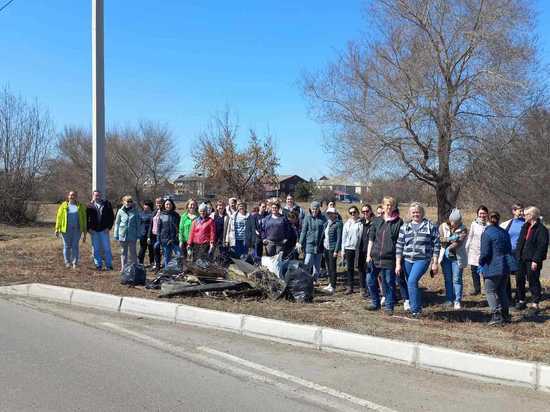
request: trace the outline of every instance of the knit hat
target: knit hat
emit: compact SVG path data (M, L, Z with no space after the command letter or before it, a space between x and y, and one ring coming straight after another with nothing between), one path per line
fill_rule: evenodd
M459 209L455 208L451 211L451 212L449 216L449 221L452 222L460 222L462 221L462 217Z
M204 211L208 211L208 205L205 203L201 203L198 208L199 213L200 212Z
M337 214L337 210L333 207L329 207L328 209L327 207L326 213L330 213Z
M316 201L312 201L314 202L311 202L310 207L311 209L320 208L320 202Z

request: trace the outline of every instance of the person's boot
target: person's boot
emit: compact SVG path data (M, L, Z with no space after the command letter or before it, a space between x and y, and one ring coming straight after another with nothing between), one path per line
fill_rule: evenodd
M501 326L503 323L503 319L501 313L493 313L492 317L488 324L488 326Z
M509 312L509 309L502 309L501 313L502 317L504 323L510 323L512 322L512 318Z
M346 295L350 295L354 293L353 288L348 286L345 291L344 294Z
M365 288L360 288L360 294L362 298L367 299L368 297L368 290Z

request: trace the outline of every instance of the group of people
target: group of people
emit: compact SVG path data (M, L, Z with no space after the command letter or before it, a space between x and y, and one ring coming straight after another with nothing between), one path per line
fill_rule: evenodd
M209 202L188 201L181 215L176 212L176 205L171 199L157 198L154 203L146 201L140 209L135 205L131 196L124 196L115 217L112 205L96 190L87 206L78 202L76 192L72 191L58 209L56 223L56 235L62 234L64 244L63 253L66 266L75 268L79 262L79 241L90 234L96 270L113 270L109 231L120 245L122 271L128 264L143 263L147 254L152 270L158 270L179 255L193 259L211 257L216 254L251 257L257 262L263 255L272 256L282 253L284 258L297 258L303 251L304 261L316 283L325 272L330 281L323 291L334 294L337 286L337 267L339 262L346 266L346 294L354 294L355 276L357 272L361 296L371 300L366 309L374 311L383 308L386 313L392 314L399 295L403 301L404 309L417 319L422 314L422 294L418 283L427 272L433 277L441 270L443 274L447 307L457 310L462 308L464 268L470 266L474 295L480 294L483 278L486 297L492 313L491 324L502 324L510 320L509 308L513 301L517 310L526 310L526 280L531 294L530 309L537 312L541 298L540 272L548 250L548 231L541 222L539 208L515 204L512 208L512 218L501 224L499 212L491 212L484 206L478 207L476 217L469 228L464 225L461 211L453 209L445 222L438 225L426 218L424 207L419 203L410 203L406 222L401 218L395 198L386 196L376 210L367 204L349 206L345 221L331 201L323 211L321 202L313 201L308 211L299 206L290 194L282 207L278 201L260 202L249 209L247 203L234 198L216 201L215 206ZM515 296L512 289L511 277L515 277Z

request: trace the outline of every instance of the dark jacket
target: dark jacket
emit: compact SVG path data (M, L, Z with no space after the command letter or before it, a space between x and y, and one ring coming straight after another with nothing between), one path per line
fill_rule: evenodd
M360 254L366 257L368 249L369 238L370 236L370 231L373 224L373 221L365 222L367 221L363 220L362 219L363 227L362 235L356 248L356 251L360 251L359 252L358 256Z
M90 202L87 206L86 210L87 224L87 229L89 230L98 232L106 230L111 230L113 226L115 217L111 203L107 200L103 200L98 210L93 202Z
M141 211L139 215L140 220L139 237L140 240L145 240L148 238L151 226L152 225L153 213L152 211L147 212L143 211Z
M327 221L324 215L320 214L317 216L307 215L304 220L300 236L300 243L304 248L305 254L315 254L322 253L323 249L323 245L322 241L324 228Z
M371 252L371 257L375 267L391 269L395 267L396 248L396 244L399 234L400 228L403 222L401 218L397 217L397 218L386 222L383 218L378 217L373 220L369 235L369 240L373 241L373 246Z
M161 244L178 243L178 235L180 219L180 215L174 211L162 211L160 215L158 231L158 239Z
M276 243L282 243L284 240L294 236L294 233L291 233L291 229L290 224L287 218L283 214L276 219L273 218L271 214L264 218L261 222L261 234L262 240L267 240L272 241Z
M321 240L321 244L324 245L325 241L325 231L328 225L331 224L328 233L328 250L334 253L335 251L338 252L341 248L342 236L343 224L341 220L336 220L332 225L330 219L327 219L323 227L322 237Z
M527 233L530 225L526 223L522 227L516 248L517 258L521 260L535 262L541 266L543 261L546 260L549 240L548 230L544 226L539 220L532 227L530 238L526 240Z
M511 241L507 231L496 225L489 225L484 231L481 237L481 242L479 263L483 276L486 278L501 276L506 276L513 272L517 271L517 264L515 258L512 256Z

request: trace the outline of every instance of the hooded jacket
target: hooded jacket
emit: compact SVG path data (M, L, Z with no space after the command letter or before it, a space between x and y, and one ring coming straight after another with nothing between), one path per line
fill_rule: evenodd
M304 248L306 254L318 254L323 252L323 231L327 221L324 215L319 213L317 216L309 215L305 217L300 235L300 243Z
M159 219L158 233L157 237L161 244L165 245L165 244L178 242L178 229L180 221L180 217L178 213L174 211L165 211L167 210L161 212Z
M126 241L135 241L139 238L140 232L140 217L138 212L133 208L127 208L123 207L118 210L115 221L113 236L114 240L123 242Z
M400 228L403 223L402 219L399 216L399 214L395 214L391 219L387 220L381 217L374 218L370 233L370 238L369 240L373 242L373 246L371 250L371 257L375 266L380 268L391 269L395 268L396 246Z

